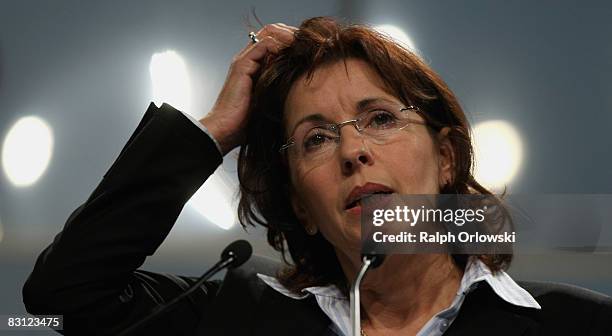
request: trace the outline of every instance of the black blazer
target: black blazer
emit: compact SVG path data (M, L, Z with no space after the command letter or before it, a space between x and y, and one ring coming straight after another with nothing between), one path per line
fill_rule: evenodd
M87 201L71 214L63 229L39 256L34 269L23 288L23 299L28 312L35 314L64 314L64 334L69 335L114 335L148 313L155 307L174 298L195 282L195 278L155 273L139 270L146 257L153 254L170 231L185 203L222 162L222 158L211 139L182 114L165 103L160 109L151 103L144 117L116 160ZM278 267L277 262L254 256L248 263L227 273L223 281L207 282L171 312L138 333L145 335L332 335L329 318L317 307L316 299L294 300L273 290L256 277L256 272L273 275ZM457 318L444 335L612 335L612 298L591 291L562 284L519 282L542 306L542 310L517 307L502 301L485 282L468 295Z

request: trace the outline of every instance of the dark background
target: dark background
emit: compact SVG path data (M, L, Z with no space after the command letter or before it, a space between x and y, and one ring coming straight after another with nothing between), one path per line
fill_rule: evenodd
M612 122L612 3L603 1L379 1L239 1L4 1L0 2L0 139L4 139L11 126L22 116L35 115L45 120L53 130L54 146L49 167L38 181L29 187L14 186L5 173L0 174L0 315L24 312L20 289L37 256L59 230L72 210L85 200L111 165L153 98L149 64L153 54L172 49L183 57L191 80L191 114L201 118L211 106L222 84L231 58L247 41L248 28L244 21L253 5L263 23L283 22L294 25L311 16L332 15L371 25L392 24L407 32L421 56L445 79L458 96L472 123L500 119L512 124L519 133L523 144L523 159L516 177L508 183L510 193L612 193L612 167L610 129ZM237 225L223 230L188 204L159 252L144 265L149 270L198 275L212 263L225 245L240 236L253 242L256 253L277 257L266 245L262 229L244 231ZM509 273L517 279L568 282L612 294L612 254L561 253L541 255L518 255ZM220 178L228 187L227 200L235 188L235 155L228 155L221 169Z

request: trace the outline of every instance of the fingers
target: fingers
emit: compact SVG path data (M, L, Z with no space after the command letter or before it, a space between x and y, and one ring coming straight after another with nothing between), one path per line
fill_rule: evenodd
M276 54L284 45L271 36L267 36L255 44L254 44L242 54L236 56L232 64L232 70L239 72L237 73L252 75L257 71L260 65L259 61L263 59L267 54L271 53Z
M271 24L265 26L256 33L259 42L254 44L250 43L238 53L238 56L242 56L247 53L251 52L252 50L257 49L256 46L263 42L267 37L271 37L278 43L272 43L275 45L271 52L277 52L281 49L289 45L293 42L294 38L294 32L298 30L296 27L289 26L281 23Z
M259 62L269 53L275 54L292 43L294 39L294 32L298 30L297 28L280 23L265 26L257 32L257 37L260 41L256 43L250 43L234 57L233 63L232 67L240 73L251 75L255 73L259 67Z

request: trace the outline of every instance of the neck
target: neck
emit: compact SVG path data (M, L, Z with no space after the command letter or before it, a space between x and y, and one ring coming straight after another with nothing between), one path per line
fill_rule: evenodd
M446 254L420 254L418 255L394 255L388 256L379 268L369 271L361 285L361 302L364 321L364 327L370 335L375 331L380 334L389 335L396 333L416 334L429 319L440 311L450 306L456 295L463 273L453 262L451 257ZM338 258L345 274L350 281L354 279L361 265L361 261L344 258L342 253L338 253Z

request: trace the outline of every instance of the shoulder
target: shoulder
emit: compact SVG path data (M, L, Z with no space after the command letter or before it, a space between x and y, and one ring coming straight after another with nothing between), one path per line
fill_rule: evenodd
M562 324L561 321L565 321L574 325L582 325L586 328L592 330L610 330L610 324L612 321L612 298L604 294L578 286L568 284L549 282L519 281L518 284L530 293L542 307L541 311L538 314L541 320L546 321L555 321Z
M202 322L199 328L202 334L243 335L252 335L254 330L265 330L268 334L272 329L274 335L288 335L299 334L305 330L325 330L330 322L325 315L317 306L314 298L299 300L292 299L276 291L259 278L258 274L274 276L284 265L278 261L254 255L249 261L239 267L227 271L215 298L214 307ZM235 316L241 316L240 323L236 323ZM300 319L294 318L300 315Z
M604 294L578 286L568 284L552 282L518 281L517 283L526 290L542 305L546 304L548 305L561 304L566 305L570 304L585 307L591 306L596 307L612 307L612 298Z
M518 285L528 292L540 305L541 309L529 308L515 305L508 302L498 296L488 283L484 282L468 295L452 328L459 334L466 332L471 335L488 335L492 334L511 335L612 335L612 299L606 295L580 287L564 284L548 282L517 281Z
M266 284L258 278L257 273L274 274L281 264L273 260L267 258L253 255L247 262L236 268L228 270L220 284L213 303L215 307L212 319L214 323L221 323L227 320L224 316L234 316L237 312L252 317L254 311L260 309L262 302L268 300L269 292L266 288Z

